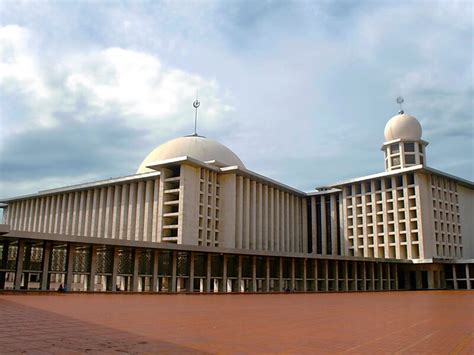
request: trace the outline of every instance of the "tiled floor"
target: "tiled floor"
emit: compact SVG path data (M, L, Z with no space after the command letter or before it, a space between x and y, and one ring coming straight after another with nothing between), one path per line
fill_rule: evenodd
M111 353L115 352L128 353L156 352L163 353L282 353L329 353L340 352L363 353L453 353L474 354L474 291L432 291L428 292L404 292L313 294L237 295L190 295L68 294L18 295L0 294L0 353Z

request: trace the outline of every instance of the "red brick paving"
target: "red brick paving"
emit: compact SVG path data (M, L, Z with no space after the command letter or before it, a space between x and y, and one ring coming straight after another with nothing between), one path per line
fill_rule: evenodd
M0 294L0 352L47 354L52 353L145 353L342 353L405 353L474 354L474 291L469 291L404 292L307 294L217 295L154 295L120 294L64 294L22 295Z

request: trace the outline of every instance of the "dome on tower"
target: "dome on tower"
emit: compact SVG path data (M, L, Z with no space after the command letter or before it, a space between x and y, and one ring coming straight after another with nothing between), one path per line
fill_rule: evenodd
M385 127L384 132L385 141L390 141L400 139L406 140L417 141L421 139L422 133L422 129L420 124L418 120L414 117L405 113L401 112L390 119L387 123Z
M233 166L236 165L244 168L245 166L235 153L225 146L217 142L198 135L192 135L190 136L180 137L169 141L159 146L149 153L147 157L143 160L136 173L138 174L153 171L153 170L146 167L153 162L185 156L197 159L204 162L214 160L229 166Z

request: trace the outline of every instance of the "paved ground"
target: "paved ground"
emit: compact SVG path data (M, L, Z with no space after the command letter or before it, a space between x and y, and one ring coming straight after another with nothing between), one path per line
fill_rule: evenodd
M474 354L474 291L433 291L425 292L342 293L334 294L212 295L51 294L39 295L16 295L0 294L0 353L105 353L119 352L136 353L150 352L171 353L330 353L339 352L362 353L453 353Z

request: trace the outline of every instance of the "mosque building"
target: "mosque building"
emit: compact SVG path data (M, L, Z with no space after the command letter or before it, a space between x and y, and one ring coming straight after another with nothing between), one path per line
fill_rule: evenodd
M398 290L407 289L474 289L474 183L427 166L427 142L422 139L422 128L417 119L401 111L385 125L383 150L385 165L385 172L339 182L307 193L248 170L236 154L220 143L196 134L174 139L157 147L145 158L134 175L43 191L30 195L3 199L4 220L0 227L0 289L29 290L56 290L60 284L73 291L198 292L289 292Z

